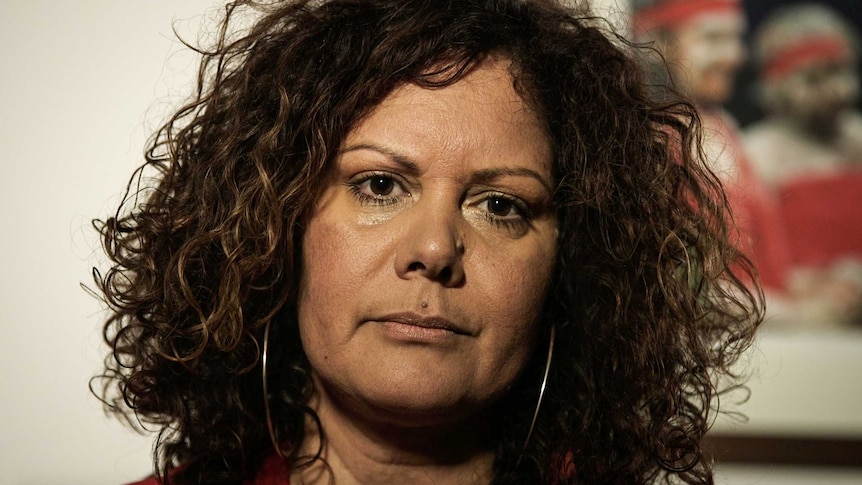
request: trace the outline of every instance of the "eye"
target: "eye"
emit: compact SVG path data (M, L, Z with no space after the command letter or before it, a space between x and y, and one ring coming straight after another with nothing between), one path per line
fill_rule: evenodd
M377 175L368 179L368 188L373 195L384 196L389 195L395 187L395 182L391 177Z
M499 217L506 217L511 216L513 212L517 213L515 206L511 200L499 197L489 197L486 202L488 212Z
M483 196L472 206L480 212L483 219L497 228L515 236L522 236L528 229L534 216L526 202L512 195L500 193L490 193Z
M513 196L496 193L493 193L488 195L477 204L478 207L484 210L487 218L497 221L505 221L510 222L527 221L533 217L526 203Z
M373 172L361 174L357 176L347 184L355 197L362 203L376 205L384 205L396 203L404 197L411 195L404 189L405 185L397 179L394 175L383 172Z

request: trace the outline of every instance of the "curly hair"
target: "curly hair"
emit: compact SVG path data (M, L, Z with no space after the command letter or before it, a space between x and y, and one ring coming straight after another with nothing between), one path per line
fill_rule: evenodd
M687 483L712 483L711 460L700 446L716 410L719 384L750 341L761 317L760 296L740 281L754 275L748 260L729 242L733 233L720 184L701 161L698 115L687 102L657 103L646 90L645 77L628 46L583 7L567 7L548 0L447 0L445 8L433 1L352 0L257 2L243 0L228 4L214 47L198 50L202 56L195 96L157 131L116 215L96 224L112 267L94 271L95 282L110 310L103 335L110 348L100 394L109 408L131 422L160 429L154 453L155 468L166 483L242 483L272 454L263 401L271 398L273 423L294 469L320 457L298 456L308 418L321 425L307 401L314 392L295 319L302 234L324 179L350 129L398 86L409 83L436 90L456 82L483 59L493 55L511 59L514 86L546 123L553 146L556 209L560 229L554 279L544 307L543 336L556 327L556 349L542 409L528 447L523 448L546 356L537 354L509 393L492 406L495 483L641 483L678 480ZM270 385L279 390L264 398L260 375L263 328L275 320L272 337L280 352L270 356ZM235 28L249 13L255 21Z

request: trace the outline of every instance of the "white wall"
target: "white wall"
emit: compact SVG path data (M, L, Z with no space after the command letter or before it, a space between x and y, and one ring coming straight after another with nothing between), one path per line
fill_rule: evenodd
M0 259L0 326L0 482L7 484L118 484L149 473L150 438L139 437L103 415L99 404L88 392L88 378L98 371L104 350L99 339L100 305L79 288L79 282L89 282L97 241L88 221L107 214L116 204L132 169L140 162L144 140L164 109L157 101L187 85L193 70L187 56L169 56L178 49L171 30L172 19L179 20L178 29L187 32L199 24L198 16L213 4L213 0L99 1L7 0L0 2Z
M717 430L764 434L862 439L862 329L821 328L805 329L790 329L774 328L767 322L761 332L759 338L748 359L739 366L740 371L751 375L748 384L751 391L750 400L734 408L746 414L750 421L741 423L723 415L716 424Z
M3 337L0 341L0 472L3 483L43 485L77 483L117 485L148 474L151 437L137 436L103 415L99 403L88 393L88 378L98 371L104 350L99 337L101 306L81 290L78 283L90 281L90 267L99 263L96 237L88 224L92 217L107 215L117 204L127 178L140 161L144 140L181 93L185 93L194 72L191 56L181 54L171 30L173 19L181 33L195 32L203 14L216 0L149 0L145 1L89 0L0 0L0 184L0 323ZM862 434L861 338L814 337L814 347L801 337L767 337L760 347L770 365L754 387L755 394L749 404L752 428L782 429L788 422L800 429L852 430ZM829 364L827 378L818 372Z

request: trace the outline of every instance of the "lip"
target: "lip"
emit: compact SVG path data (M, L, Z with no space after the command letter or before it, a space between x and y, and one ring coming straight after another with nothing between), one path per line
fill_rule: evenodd
M419 315L414 313L405 312L392 314L373 319L381 323L393 323L406 325L422 329L442 331L450 332L459 335L467 335L471 334L467 330L448 319L438 316L432 316L428 317Z

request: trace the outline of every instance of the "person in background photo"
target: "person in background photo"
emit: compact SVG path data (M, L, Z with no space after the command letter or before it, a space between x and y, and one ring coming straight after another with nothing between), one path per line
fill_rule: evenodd
M767 114L766 118L747 128L744 141L758 175L779 200L781 217L787 232L792 268L790 279L791 292L812 304L797 313L799 322L820 325L862 323L862 157L862 116L855 107L859 97L858 38L850 25L836 12L820 4L795 4L774 11L753 35L753 60L758 72L758 98Z
M786 233L781 221L778 201L760 179L743 144L737 123L723 107L733 94L735 75L747 58L747 49L744 40L747 24L740 0L634 0L632 11L632 37L637 43L653 47L656 52L643 51L643 57L654 83L654 97L659 100L671 100L680 95L693 102L704 124L704 147L707 160L724 185L732 211L733 222L738 227L737 244L752 257L767 296L767 320L791 318L786 310L789 303L796 301L789 288L790 253Z
M586 6L546 0L469 0L429 1L333 0L230 3L211 45L204 46L195 94L154 136L117 212L95 223L111 265L94 271L95 288L107 305L105 371L93 384L110 411L156 432L153 476L138 483L150 485L598 484L713 483L714 460L702 444L725 390L739 387L733 366L751 344L763 313L751 263L735 244L720 183L701 158L699 117L689 102L655 102L640 63Z

